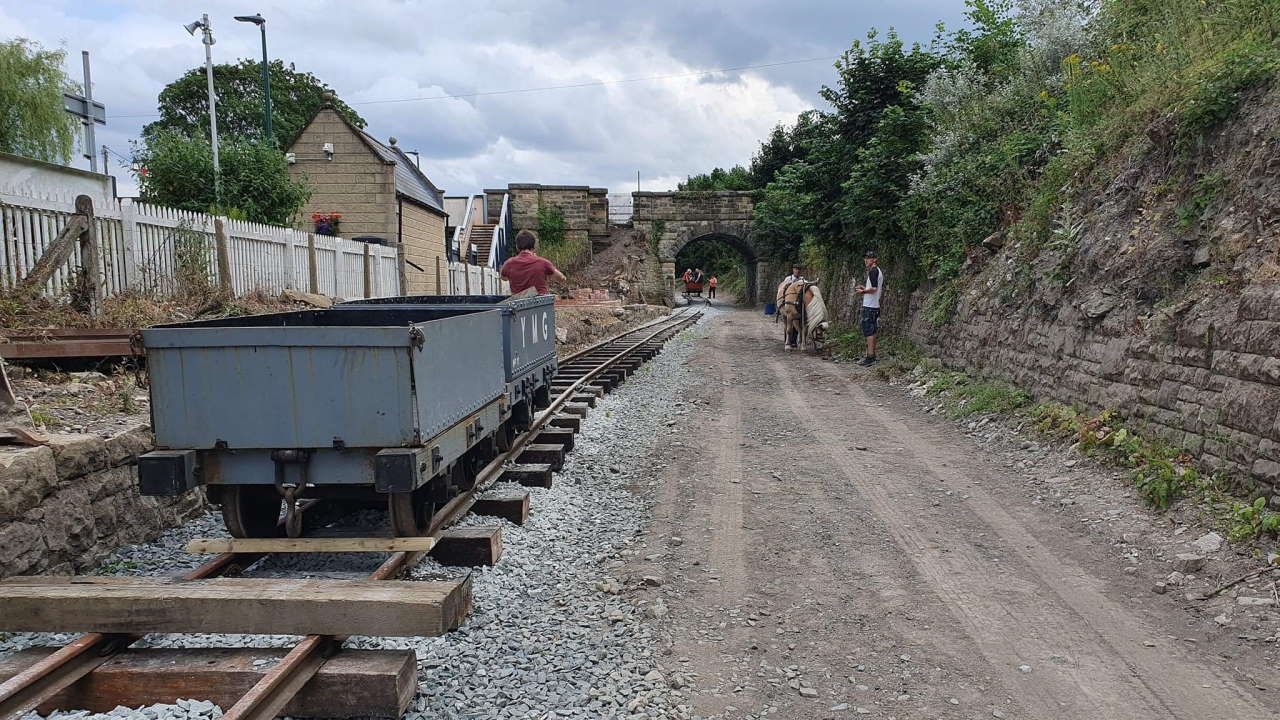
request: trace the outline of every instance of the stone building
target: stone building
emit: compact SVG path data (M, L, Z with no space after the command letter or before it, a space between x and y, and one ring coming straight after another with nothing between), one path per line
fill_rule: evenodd
M352 124L329 104L315 114L288 149L291 176L306 178L313 192L301 215L300 228L312 229L312 213L341 213L339 234L348 240L371 236L399 249L402 288L409 294L435 294L447 288L448 268L445 231L447 220L442 191L436 187L391 137L385 144Z

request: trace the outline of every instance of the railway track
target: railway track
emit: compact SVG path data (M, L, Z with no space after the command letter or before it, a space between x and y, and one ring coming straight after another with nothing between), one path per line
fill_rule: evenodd
M503 480L546 486L572 446L572 436L596 399L616 386L657 353L665 342L702 316L687 309L600 342L564 358L552 383L552 402L535 416L528 430L513 438L508 448L480 470L473 486L444 505L433 516L427 537L437 539L472 510L481 496ZM0 684L0 720L16 720L31 710L44 707L118 653L139 640L143 635L124 633L87 633ZM269 719L281 715L288 704L341 648L345 635L308 635L297 644L222 716L224 720ZM201 580L240 573L270 553L233 551L218 554L180 577L184 580ZM429 555L427 550L393 552L367 579L390 580L401 576Z

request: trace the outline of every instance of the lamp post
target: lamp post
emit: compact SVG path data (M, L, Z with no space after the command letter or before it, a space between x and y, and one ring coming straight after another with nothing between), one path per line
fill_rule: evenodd
M218 136L216 118L216 93L214 87L213 72L211 56L211 48L215 41L213 37L208 15L204 13L200 19L183 26L193 37L197 29L202 30L202 41L205 47L205 63L209 109L212 157L214 176L215 202L221 204L221 189Z
M274 138L272 128L272 115L269 78L269 70L265 28L266 20L259 13L251 16L235 16L235 21L248 22L257 25L261 32L262 50L262 83L264 95L264 124L265 140L274 145Z

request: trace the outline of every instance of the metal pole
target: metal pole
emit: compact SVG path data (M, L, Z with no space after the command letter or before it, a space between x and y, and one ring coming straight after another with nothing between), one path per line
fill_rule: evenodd
M104 145L102 148L102 174L109 174L108 165L108 153L109 151L108 146Z
M215 203L221 205L221 187L218 136L216 118L216 94L214 86L213 69L211 55L211 48L215 41L213 37L208 15L204 13L202 17L203 29L203 41L206 51L206 69L210 122L212 159L214 175Z
M268 56L266 39L265 20L260 25L262 44L262 80L264 95L264 115L265 141L274 146L275 142L272 126L272 108L270 92Z
M97 172L97 164L95 146L95 135L94 120L90 117L86 117L82 122L84 126L85 140L85 155L89 160L91 172ZM89 51L82 51L82 58L84 82L84 92L86 112L92 115L92 88L90 68Z

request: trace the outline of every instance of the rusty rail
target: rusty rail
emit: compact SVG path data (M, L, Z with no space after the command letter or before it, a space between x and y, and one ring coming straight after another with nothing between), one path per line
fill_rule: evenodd
M120 329L14 329L0 328L0 357L7 359L42 359L82 357L128 356L138 354L138 349L130 344L134 330Z

